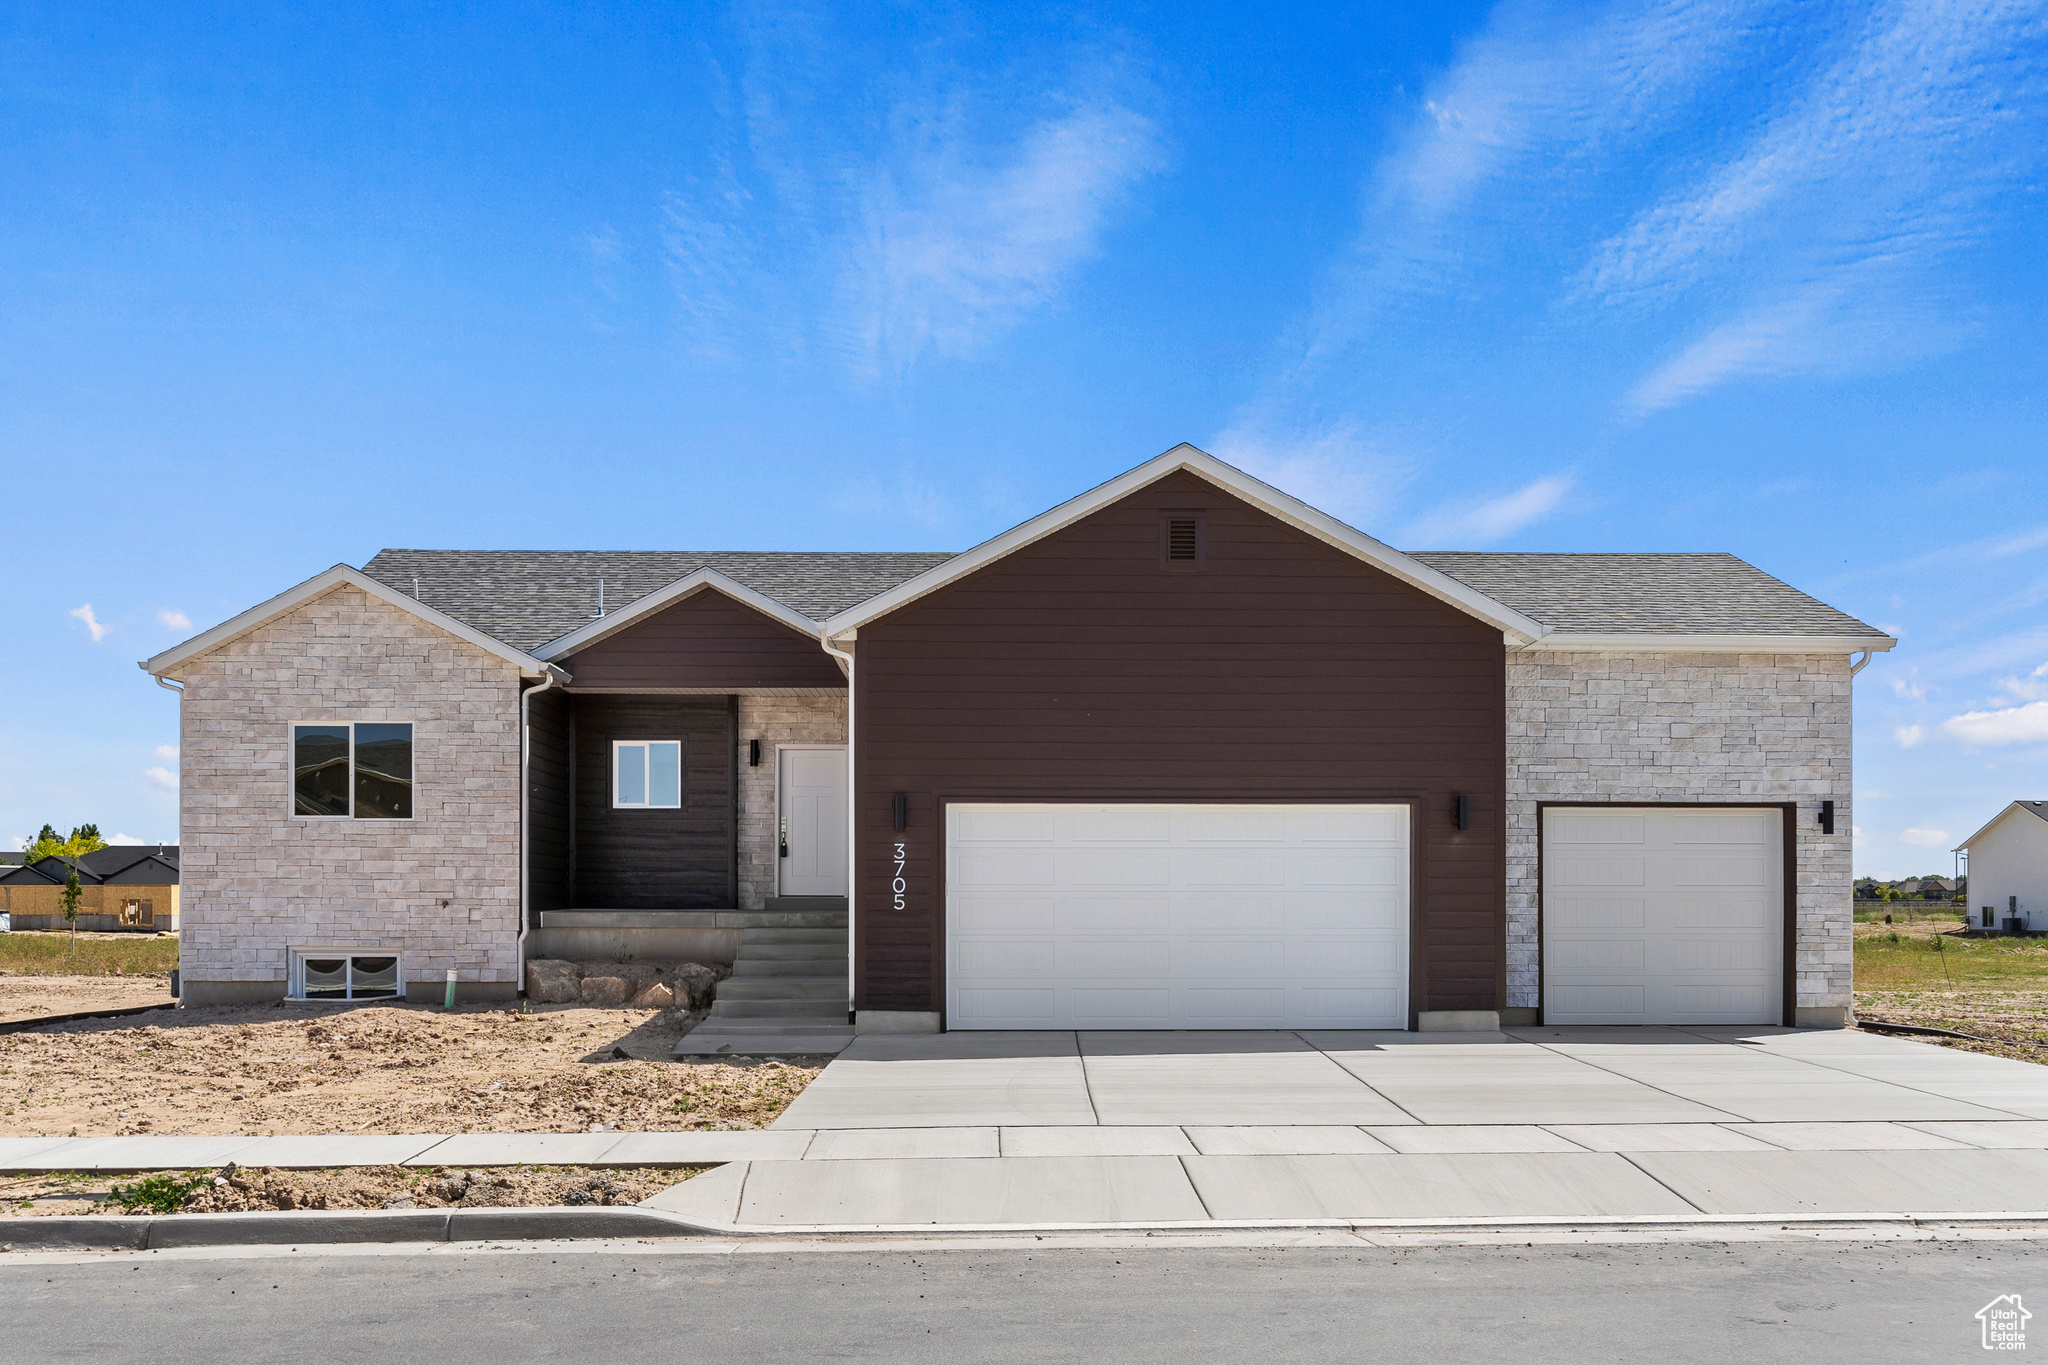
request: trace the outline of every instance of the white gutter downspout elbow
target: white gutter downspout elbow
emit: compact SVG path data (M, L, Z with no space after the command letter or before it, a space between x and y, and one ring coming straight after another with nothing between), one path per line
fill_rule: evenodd
M849 1023L854 1019L856 940L855 897L858 861L856 849L857 823L857 806L855 778L855 686L854 655L849 651L837 648L821 633L819 638L822 649L839 662L846 675L848 695L847 718L847 853L848 960L847 967Z
M515 995L524 991L527 945L531 926L529 817L530 795L530 698L535 694L549 690L563 681L564 675L552 665L544 665L543 681L537 686L522 690L520 701L520 777L519 898L520 929L516 949Z
M1868 664L1874 656L1874 651L1867 649L1860 651L1862 656L1860 660L1854 659L1853 653L1850 674L1852 678Z

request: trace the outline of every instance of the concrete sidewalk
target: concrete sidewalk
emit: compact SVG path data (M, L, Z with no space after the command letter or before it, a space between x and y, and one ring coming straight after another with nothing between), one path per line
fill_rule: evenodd
M1760 1029L1572 1030L1475 1035L1320 1033L1208 1034L959 1034L859 1039L766 1130L730 1132L0 1139L0 1170L106 1172L215 1166L476 1165L719 1166L656 1196L647 1205L713 1228L743 1230L1158 1226L1435 1220L1980 1217L2048 1217L2048 1068L1867 1034Z

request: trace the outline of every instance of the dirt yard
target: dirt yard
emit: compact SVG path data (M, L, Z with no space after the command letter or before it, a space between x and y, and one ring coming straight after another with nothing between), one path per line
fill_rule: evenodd
M674 1042L697 1016L680 1011L568 1005L513 1008L468 1006L449 1012L425 1004L275 1005L193 1008L0 1034L0 1136L36 1135L555 1132L596 1130L663 1131L765 1127L819 1071L781 1063L692 1065L666 1061Z
M170 1003L169 970L176 965L178 945L175 935L83 934L24 932L0 933L0 1023L53 1015Z
M150 1214L258 1211L631 1205L702 1171L702 1167L657 1168L605 1171L553 1167L451 1168L369 1167L314 1171L241 1168L231 1164L216 1171L173 1171L124 1176L59 1174L0 1179L0 1215L20 1217L78 1214Z
M0 975L0 1023L80 1012L173 1004L167 977L95 976L86 977L42 975L12 976Z

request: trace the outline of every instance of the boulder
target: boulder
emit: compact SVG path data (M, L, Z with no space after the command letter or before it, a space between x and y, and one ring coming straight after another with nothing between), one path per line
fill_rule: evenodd
M684 1002L692 1009L707 1008L713 1001L719 974L705 964L685 963L676 967L672 988L678 1000Z
M535 959L527 962L527 990L529 1000L538 1003L568 1003L579 999L581 970L577 963L559 960Z
M632 997L630 1003L633 1007L663 1009L672 1007L676 1002L676 997L669 985L656 981Z
M624 1005L631 997L633 993L631 981L623 976L611 975L587 975L582 979L577 999L581 1004L607 1007Z

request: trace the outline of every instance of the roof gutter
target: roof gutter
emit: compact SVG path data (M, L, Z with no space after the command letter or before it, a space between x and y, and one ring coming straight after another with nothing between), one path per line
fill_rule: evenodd
M522 690L520 698L520 766L519 901L520 929L516 946L516 964L515 993L523 993L525 988L528 938L531 926L530 893L530 830L529 813L531 786L529 769L530 759L530 700L533 695L555 688L569 676L552 665L542 665L543 675L540 685Z
M855 1020L854 1005L856 986L855 965L857 954L856 921L856 899L858 859L856 841L857 832L856 749L856 699L855 660L852 652L835 647L831 638L821 632L818 637L822 648L839 662L847 678L847 870L848 953L847 972L849 1024Z

